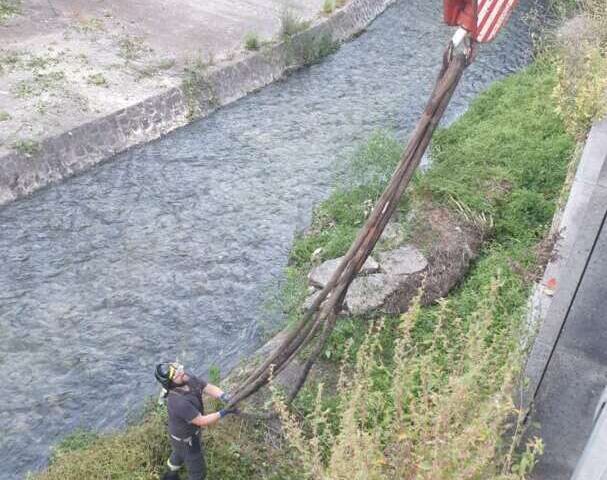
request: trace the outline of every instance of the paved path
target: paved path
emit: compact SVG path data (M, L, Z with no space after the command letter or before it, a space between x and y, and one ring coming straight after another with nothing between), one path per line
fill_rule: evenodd
M590 433L594 411L599 397L607 383L607 263L607 229L604 225L607 211L607 121L594 128L580 167L567 208L577 212L569 217L568 248L563 250L559 268L551 272L557 280L556 292L536 341L530 359L531 392L535 391L534 410L530 418L540 424L539 433L545 444L545 452L533 476L537 480L562 480L569 479Z
M210 1L188 0L175 1L163 0L101 0L92 2L83 0L23 0L21 13L0 24L0 156L21 144L59 133L91 120L139 102L179 83L187 64L215 64L245 55L244 40L247 33L255 33L262 42L274 38L279 34L283 14L287 10L296 18L309 21L321 15L323 0L214 0Z

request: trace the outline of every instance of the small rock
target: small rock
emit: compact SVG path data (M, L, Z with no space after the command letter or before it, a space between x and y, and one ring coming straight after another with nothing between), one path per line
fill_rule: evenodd
M308 276L309 282L311 285L322 289L327 284L342 261L343 257L332 259L324 262L320 265L312 269ZM369 257L364 264L360 272L358 273L367 274L375 273L379 271L379 264L371 257Z
M312 305L321 292L321 290L314 290L316 291L306 298L302 305L302 309L304 312L308 310Z
M378 247L383 250L389 249L393 249L405 242L406 237L405 232L402 226L398 223L394 222L389 222L386 226L379 240Z
M311 263L315 265L321 264L320 263L321 257L323 252L323 248L319 246L312 254L310 258Z
M414 247L410 245L406 245L387 252L378 253L378 257L382 269L386 274L398 276L407 275L419 272L425 269L428 264L426 258Z
M381 308L386 298L397 290L403 279L390 275L380 273L366 276L357 277L350 286L345 299L345 305L351 314L357 315Z

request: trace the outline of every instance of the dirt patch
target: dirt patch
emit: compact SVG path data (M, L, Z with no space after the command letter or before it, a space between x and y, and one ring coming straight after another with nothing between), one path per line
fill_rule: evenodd
M423 284L422 304L430 304L443 297L462 279L468 270L473 259L478 255L483 239L487 233L487 229L482 228L465 220L459 215L446 208L424 204L415 209L413 221L413 228L410 239L411 243L425 253L428 261L428 268L421 273L410 276L397 292L388 298L384 306L385 311L391 313L401 313L407 310L411 301Z
M518 262L510 261L509 263L512 270L521 276L526 282L533 283L537 282L541 280L548 264L555 261L559 258L558 250L554 247L562 237L560 231L555 231L546 236L536 245L535 250L536 261L533 264L533 269L527 268Z

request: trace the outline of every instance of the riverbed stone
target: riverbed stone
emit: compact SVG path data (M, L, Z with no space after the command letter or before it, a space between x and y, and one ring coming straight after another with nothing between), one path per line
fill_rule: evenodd
M384 305L385 299L395 292L402 281L402 277L381 273L369 275L355 278L351 284L345 298L345 307L352 315L360 315L372 311L379 310Z
M303 301L302 307L303 311L307 311L312 305L322 290L313 289L313 291L310 295L310 291L308 297Z
M396 248L404 243L406 239L406 233L404 227L399 223L394 221L388 223L385 228L379 240L378 245L378 249L383 250L381 251L390 250Z
M323 288L327 284L342 261L343 257L328 260L312 269L308 276L309 284L318 288ZM359 273L365 275L374 273L379 271L379 265L376 260L371 257L368 257L361 270Z
M405 245L396 249L386 252L380 252L377 255L382 271L387 274L397 276L409 275L420 272L427 268L428 262L422 253L416 248L411 245Z

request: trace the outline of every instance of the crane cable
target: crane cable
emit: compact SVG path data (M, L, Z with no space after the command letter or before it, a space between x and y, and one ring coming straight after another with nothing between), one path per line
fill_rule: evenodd
M467 47L461 52L456 53L454 43L450 42L443 55L443 64L427 104L411 136L392 177L367 220L329 281L321 291L296 325L291 329L278 347L235 390L230 403L232 407L255 393L283 370L303 348L311 344L315 344L287 397L287 404L294 399L303 385L311 368L322 351L333 329L349 286L369 256L397 207L403 193L410 182L467 66L473 62L478 44L470 39Z

